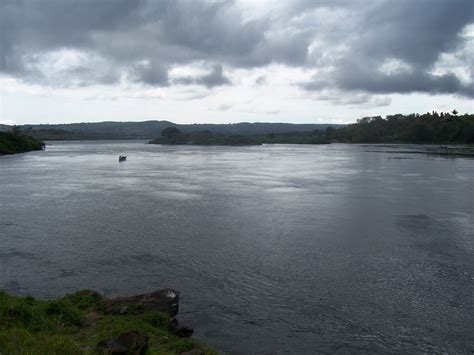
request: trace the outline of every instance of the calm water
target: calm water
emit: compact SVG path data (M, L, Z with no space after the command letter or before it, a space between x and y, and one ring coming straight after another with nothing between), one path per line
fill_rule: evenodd
M231 147L165 147L135 142L65 142L48 145L47 151L0 157L0 290L49 298L84 288L92 288L109 296L124 295L166 287L180 289L182 297L179 318L195 326L195 335L222 351L233 353L304 353L389 352L474 353L474 160L437 158L402 152L419 148L352 145ZM128 154L128 162L118 164L118 154Z

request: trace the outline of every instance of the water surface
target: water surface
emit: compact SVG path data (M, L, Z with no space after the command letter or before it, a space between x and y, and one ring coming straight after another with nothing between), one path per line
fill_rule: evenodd
M0 157L0 289L17 294L29 294L39 297L54 297L83 288L95 289L108 296L125 295L167 287L181 290L180 320L193 324L196 336L222 351L233 353L314 353L387 352L474 353L473 335L474 255L474 160L441 158L402 152L423 147L346 145L226 147L160 146L130 142L53 142L46 151ZM128 156L126 163L117 163L120 153Z

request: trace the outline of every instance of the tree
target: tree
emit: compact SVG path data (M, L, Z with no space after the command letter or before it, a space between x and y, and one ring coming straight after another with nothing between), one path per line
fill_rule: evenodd
M21 134L21 128L19 126L15 125L11 128L11 133L17 136Z
M178 128L174 127L167 127L161 131L161 135L162 137L166 137L170 139L175 137L181 134L181 132Z

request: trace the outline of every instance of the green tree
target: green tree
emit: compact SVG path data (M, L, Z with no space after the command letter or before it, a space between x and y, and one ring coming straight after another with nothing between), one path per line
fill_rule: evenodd
M168 127L164 129L163 129L161 133L161 136L164 137L171 139L181 134L181 132L178 128L174 127Z

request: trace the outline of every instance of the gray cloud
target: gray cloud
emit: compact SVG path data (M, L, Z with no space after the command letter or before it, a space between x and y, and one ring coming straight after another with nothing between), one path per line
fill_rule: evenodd
M433 64L437 59L440 53L455 49L460 40L458 35L465 25L474 21L474 3L469 0L418 0L414 2L409 0L384 1L365 14L365 20L369 25L361 34L361 38L353 48L359 50L365 55L381 58L393 57L400 58L413 65L426 67Z
M267 83L267 79L265 75L264 77L263 75L255 79L255 84L258 85L263 85Z
M330 88L336 88L342 91L357 92L361 91L376 94L423 92L434 94L456 94L471 97L474 95L474 84L463 84L457 76L451 73L440 75L432 74L422 69L416 68L408 72L401 72L394 75L382 73L374 69L379 62L371 66L366 63L360 65L350 60L342 62L335 70L320 76L314 76L311 81L301 84L301 87L309 91L320 91Z
M474 2L467 0L446 1L442 0L421 0L417 1L399 0L378 2L360 15L361 21L358 34L350 43L346 43L348 49L344 55L332 61L331 69L316 76L312 80L301 85L306 90L317 91L332 87L342 90L368 92L378 94L424 92L432 94L455 94L473 97L474 86L472 72L469 84L464 83L454 73L437 74L431 73L442 53L450 53L471 44L459 34L466 25L474 23ZM390 59L399 60L411 69L393 74L384 73L377 69Z
M136 82L140 82L148 85L157 86L165 86L169 85L168 71L166 66L159 62L151 61L143 61L145 62L138 63L132 66L128 73L131 80Z
M110 1L103 1L85 0L79 1L63 0L34 1L22 0L5 0L0 3L1 44L0 67L1 71L18 71L25 70L24 66L25 56L61 48L93 49L92 37L93 33L106 32L111 33L119 29L127 20L137 7L138 2L124 0Z
M391 98L386 96L380 96L363 93L353 93L350 95L346 95L336 90L332 91L324 90L318 94L317 98L320 100L329 101L336 105L340 105L356 107L376 107L387 106L391 104Z
M211 88L232 83L224 74L223 69L264 67L272 63L317 70L319 74L301 85L307 91L333 90L379 94L420 92L474 96L474 73L470 71L467 78L461 78L449 70L449 61L444 64L445 72L435 74L436 64L443 53L472 53L465 49L473 43L459 34L468 25L474 23L474 2L470 0L403 0L357 1L303 0L267 5L273 7L266 14L246 18L238 2L231 1L141 0L51 0L41 1L19 0L2 0L0 4L0 72L26 81L48 85L79 86L116 83L123 80L154 86L193 84ZM208 74L198 77L184 77L170 80L168 73L174 66L204 63L212 68ZM380 71L380 67L389 60L398 60L411 70L392 73ZM472 57L458 55L456 65L472 66Z
M177 84L186 85L202 85L208 88L212 88L218 86L228 85L232 82L224 75L222 65L216 63L211 69L208 73L200 76L193 76L179 77L173 80L173 83Z
M402 73L395 75L372 74L368 77L363 75L364 71L356 71L344 68L335 75L338 85L342 89L357 90L361 89L373 93L386 93L400 92L398 93L412 92L450 93L464 92L465 88L454 74L436 75L429 74L421 70L416 70L411 73Z
M211 110L222 111L227 111L231 109L232 109L233 106L228 104L222 104L220 105L216 106L218 107L211 108Z
M127 75L131 80L159 86L168 84L167 70L174 65L187 64L198 61L224 62L239 67L265 63L255 54L264 43L265 23L244 22L237 7L231 2L178 1L170 0L157 1L147 0L134 1L122 0L85 0L11 1L5 0L0 3L1 42L0 71L31 81L40 80L43 73L31 69L31 58L39 53L54 52L65 48L88 52L107 60L111 68L115 69L114 75L116 79ZM203 78L203 85L213 86L213 81L217 84L219 79L217 71L213 77Z

